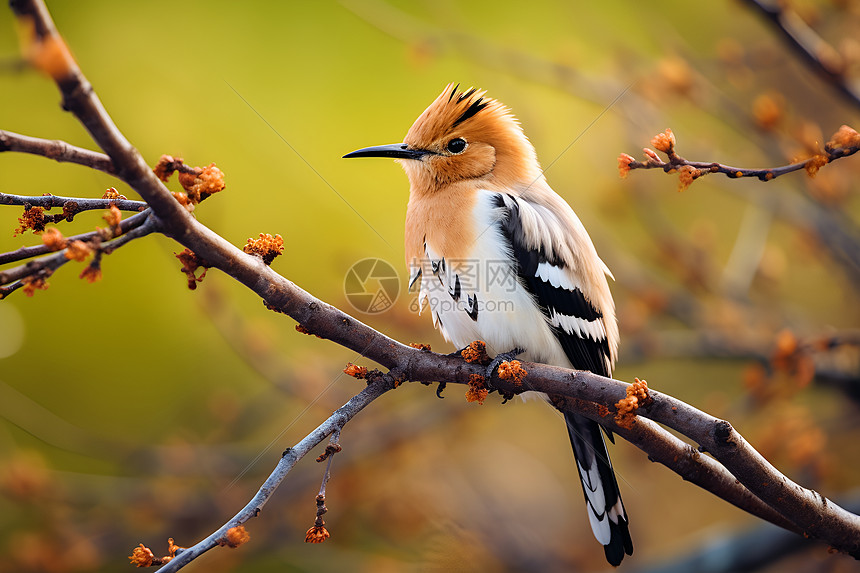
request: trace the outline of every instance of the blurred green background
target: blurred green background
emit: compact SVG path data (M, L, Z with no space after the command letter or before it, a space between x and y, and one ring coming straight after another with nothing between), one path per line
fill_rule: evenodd
M843 122L860 128L859 111L795 58L768 24L742 2L463 3L459 2L50 2L57 26L118 126L152 166L164 152L197 166L215 162L226 174L227 190L197 207L198 219L238 246L261 233L281 234L286 248L273 267L303 288L401 341L431 343L435 351L450 351L427 318L414 315L406 289L401 236L409 185L399 166L384 160L345 162L340 156L362 146L399 142L412 122L448 82L479 86L511 107L538 151L550 183L577 211L611 270L623 338L617 379L646 378L651 386L729 420L783 472L837 500L849 499L860 478L856 390L860 367L858 349L858 160L852 157L825 167L815 180L796 173L768 184L710 176L679 195L676 178L649 171L618 178L617 154L638 155L653 135L671 126L683 156L747 167L780 166L822 144ZM348 361L366 363L349 350L295 332L292 319L266 311L258 298L216 270L191 292L173 254L183 249L161 236L135 241L103 260L104 280L92 285L76 278L84 266L70 262L30 299L21 290L0 304L0 571L118 571L140 541L164 555L167 536L192 545L243 506L286 449L361 388L341 371ZM187 568L194 571L504 571L605 570L604 554L591 536L562 419L540 402L467 404L456 386L439 402L428 388L409 384L377 401L344 430L328 490L330 540L321 545L304 544L323 468L308 458L299 464L258 518L248 524L252 542L237 550L214 550ZM761 523L687 483L621 440L611 451L630 518L636 552L624 568L646 568L752 531ZM0 11L0 128L94 148L83 128L60 108L56 86L20 61L15 22L6 8ZM100 197L109 186L134 199L134 192L105 174L18 153L0 155L0 193ZM343 282L350 265L369 256L384 259L401 272L401 296L389 311L368 316L349 307ZM856 73L860 51L860 2L791 2L844 57L848 75ZM792 542L802 553L792 561L769 559L763 570L857 571L854 560ZM0 208L0 253L41 242L31 232L13 238L20 207ZM92 211L59 226L66 235L90 231L104 222Z

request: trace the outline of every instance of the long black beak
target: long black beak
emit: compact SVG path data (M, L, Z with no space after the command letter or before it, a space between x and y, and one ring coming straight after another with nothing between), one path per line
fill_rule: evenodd
M409 148L408 144L402 143L393 144L369 147L360 149L344 155L343 158L367 157L386 157L402 159L411 159L420 160L423 156L434 153L428 150Z

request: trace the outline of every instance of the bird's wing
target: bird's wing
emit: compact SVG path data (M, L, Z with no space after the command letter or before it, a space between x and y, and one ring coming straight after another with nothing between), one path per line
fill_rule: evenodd
M553 229L541 228L562 225L558 219L540 215L536 207L521 199L498 193L495 206L501 211L499 219L502 235L507 241L516 264L518 277L545 315L573 368L591 371L605 376L609 375L612 361L611 342L608 338L603 309L599 308L585 293L605 286L582 284L587 277L569 261L554 252L550 241L542 242L541 237L563 237L568 230L561 228Z
M587 276L553 250L552 241L545 242L535 239L541 237L562 238L573 229L539 227L561 224L557 218L542 216L537 207L520 198L499 194L496 199L502 236L507 240L516 265L518 278L531 294L546 318L572 367L606 376L610 374L614 341L610 341L605 322L604 310L596 306L585 294L596 288L609 288L604 285L584 285ZM612 565L619 565L625 553L633 554L627 519L614 472L599 425L593 421L566 411L565 420L579 471L591 526L596 538L604 545L607 559Z

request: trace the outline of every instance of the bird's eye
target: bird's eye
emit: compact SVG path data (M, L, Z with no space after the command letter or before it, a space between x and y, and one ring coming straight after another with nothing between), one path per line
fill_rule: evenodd
M447 146L447 150L453 154L457 154L461 153L466 149L467 143L464 139L460 138L455 138L448 142Z

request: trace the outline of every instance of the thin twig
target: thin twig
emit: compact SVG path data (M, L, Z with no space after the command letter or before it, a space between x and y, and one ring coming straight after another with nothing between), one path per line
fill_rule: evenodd
M148 235L152 233L160 231L160 222L155 216L150 213L145 219L143 224L134 228L114 239L102 245L99 250L106 255L110 255L116 250L131 241Z
M814 156L799 162L772 168L745 168L735 167L716 162L708 162L690 161L673 152L668 154L668 161L664 161L645 150L649 157L644 161L637 161L626 154L621 157L631 159L626 165L628 170L641 169L660 169L667 173L674 173L680 168L685 166L693 169L697 172L691 174L693 179L712 173L720 173L731 178L756 178L762 181L769 181L786 174L810 168L813 163L820 161L819 156ZM849 147L827 148L823 153L827 163L842 158L850 156L860 151L860 146L856 145Z
M46 257L9 269L0 272L0 285L5 285L29 276L33 276L45 272L51 274L70 259L65 257L65 249Z
M56 196L51 194L39 196L27 196L7 194L0 192L0 205L14 205L49 208L60 207L71 216L77 213L90 210L107 209L112 205L123 211L141 212L147 207L146 202L125 199L95 198L72 198Z
M116 175L113 163L107 155L97 152L77 147L60 140L50 140L28 136L0 129L0 152L9 151L27 153L41 156L61 162L68 162L92 168L112 175Z
M45 244L27 247L23 247L6 253L0 253L0 265L36 257L52 252L52 249ZM146 222L151 213L148 209L123 220L120 224L120 229L124 234ZM99 231L94 231L65 238L69 242L77 240L86 242L98 235Z
M67 247L46 257L9 269L0 272L0 298L4 298L24 285L23 280L29 277L37 277L46 278L71 259L66 256ZM130 228L129 231L108 242L99 245L95 251L96 256L112 253L132 240L143 237L159 230L160 226L158 220L149 210L139 214L142 216L141 223ZM80 236L91 240L98 236L98 232L95 232Z
M27 280L41 279L43 280L49 277L58 269L70 260L65 256L65 252L61 251L50 256L4 271L0 272L0 300L4 299L17 290L27 284Z
M359 412L377 398L394 387L390 379L378 378L353 397L308 435L286 451L273 471L247 505L216 531L195 545L184 550L168 563L158 570L158 573L167 573L177 571L205 552L217 546L220 539L224 537L228 529L244 523L257 516L278 486L292 469L308 452L318 445L328 436L341 428Z

